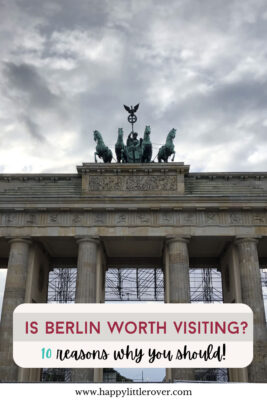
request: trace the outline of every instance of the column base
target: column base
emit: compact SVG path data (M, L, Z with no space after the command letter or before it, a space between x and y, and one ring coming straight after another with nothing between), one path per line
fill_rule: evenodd
M183 368L185 369L179 368L173 368L172 370L171 368L171 373L172 381L195 381L195 376L194 369L188 368Z
M94 369L92 368L74 368L76 369L72 369L71 380L73 383L77 383L84 382L90 383L94 382Z
M253 361L248 367L248 374L249 382L254 383L267 383L267 372L266 374L267 368L267 340L262 340L264 341L258 341L254 342L254 356Z
M14 363L13 358L11 361L10 357L9 352L1 352L0 355L0 382L4 383L11 382L17 382L18 380L18 371L19 367Z

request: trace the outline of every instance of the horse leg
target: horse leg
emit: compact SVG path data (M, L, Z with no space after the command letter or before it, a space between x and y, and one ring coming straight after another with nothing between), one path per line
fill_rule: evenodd
M163 155L163 159L165 163L168 163L168 153L166 147Z
M146 159L145 150L143 150L141 158L141 163L147 162L146 161Z
M162 157L163 159L162 152L162 147L161 147L158 152L157 159L158 157L158 162L161 163Z
M123 162L126 163L128 162L128 155L126 150L124 147L123 154Z
M122 148L120 154L120 162L124 163L125 161L124 148Z
M148 157L147 162L150 163L152 158L152 146L150 146Z
M96 152L94 153L95 163L97 163L96 155L97 157L98 155L98 153Z
M109 163L111 163L112 159L112 153L109 149L107 159L108 164Z
M173 154L172 161L173 162L175 158L176 152L174 150Z

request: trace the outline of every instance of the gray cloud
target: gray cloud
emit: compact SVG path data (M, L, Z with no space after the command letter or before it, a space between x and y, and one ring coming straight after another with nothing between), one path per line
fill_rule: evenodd
M136 128L141 136L145 126L150 123L156 155L157 146L165 141L166 134L174 126L178 132L176 140L177 160L189 163L192 170L254 170L267 168L266 144L267 108L266 86L267 76L266 64L267 6L264 0L229 1L208 0L204 2L177 0L164 3L158 0L113 1L71 0L42 2L38 0L16 1L4 2L0 33L0 53L3 63L0 69L0 83L3 90L0 99L0 121L2 143L12 140L9 159L14 158L14 150L21 146L21 159L17 161L17 169L22 170L29 162L33 171L75 171L75 164L93 160L94 144L92 132L95 128L102 132L105 142L113 148L116 141L118 127L123 127L126 137L130 128L122 105L141 103ZM42 143L38 147L41 155L37 162L34 156L36 152L35 141ZM5 172L11 167L7 162Z
M32 136L32 137L41 142L43 142L46 140L40 132L40 127L33 121L27 116L25 115L23 118L24 122L26 126L26 127Z
M18 65L9 62L5 64L5 74L8 80L8 84L11 90L19 92L23 96L25 96L28 103L30 107L44 109L50 108L51 109L56 106L57 101L57 97L53 94L46 84L43 78L38 73L34 67L26 64L22 64ZM28 109L30 112L30 108Z

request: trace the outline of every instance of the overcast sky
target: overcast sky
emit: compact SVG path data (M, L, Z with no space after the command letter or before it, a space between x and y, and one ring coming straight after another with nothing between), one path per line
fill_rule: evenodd
M167 0L108 0L1 0L0 20L0 83L1 87L0 102L0 172L74 172L76 165L93 160L94 144L92 131L97 128L102 134L107 145L113 147L116 141L118 127L124 127L124 137L131 131L122 104L133 105L141 102L136 129L142 136L146 124L151 126L153 144L162 144L170 128L177 127L176 146L176 160L191 164L191 171L267 171L266 135L267 136L267 0Z
M130 130L123 104L134 105L140 102L136 130L142 136L146 124L150 125L155 157L158 144L163 144L170 129L176 128L176 160L191 164L191 171L267 171L267 0L60 0L0 0L0 172L75 172L76 166L84 162L92 162L94 150L93 130L97 129L102 133L106 144L113 148L116 141L118 127L124 128L125 138Z

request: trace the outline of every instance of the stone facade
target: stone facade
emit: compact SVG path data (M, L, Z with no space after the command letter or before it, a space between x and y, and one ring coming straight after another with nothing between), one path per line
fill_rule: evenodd
M24 302L46 302L49 265L77 264L76 302L104 302L104 284L105 270L108 266L141 263L145 266L157 265L163 267L165 276L165 302L189 302L189 267L192 260L199 264L220 266L222 273L224 302L242 302L249 305L254 312L255 331L254 362L246 368L230 370L230 381L267 382L267 335L260 279L260 265L267 265L267 173L189 173L189 166L180 163L158 164L87 164L77 167L78 174L0 174L0 265L8 269L0 332L0 380L5 382L16 381L39 381L40 370L27 370L17 367L12 360L12 312L17 305ZM102 379L102 370L73 370L72 381L98 381ZM167 370L167 379L194 380L194 370Z

